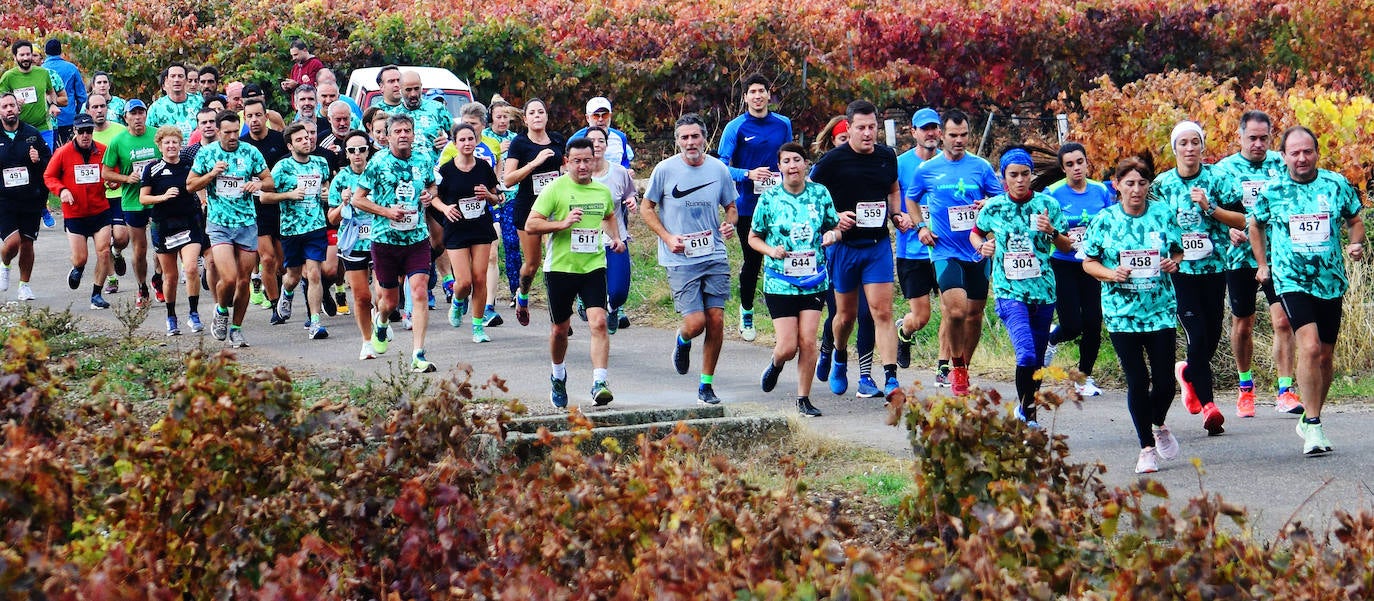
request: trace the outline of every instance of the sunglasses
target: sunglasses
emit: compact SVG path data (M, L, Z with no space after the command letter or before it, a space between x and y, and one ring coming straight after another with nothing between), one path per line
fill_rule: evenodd
M85 134L89 135L93 135L94 128L80 128L75 130L75 133L79 135Z
M365 154L369 149L365 146L351 146L346 148L346 152L349 154Z

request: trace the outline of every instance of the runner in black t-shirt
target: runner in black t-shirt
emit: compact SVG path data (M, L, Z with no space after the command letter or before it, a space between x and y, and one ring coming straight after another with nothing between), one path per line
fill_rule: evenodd
M148 164L141 175L140 203L148 207L152 224L152 241L161 273L165 275L161 282L167 313L167 336L180 335L175 307L178 279L177 260L181 260L181 273L188 283L188 322L193 332L198 333L204 331L198 312L199 294L197 260L206 241L202 223L199 196L188 190L187 181L192 163L181 159L182 131L176 125L164 125L153 136L163 159Z
M529 323L528 304L529 289L542 257L541 237L525 234L524 225L536 198L543 188L561 173L565 140L560 134L546 131L548 117L545 103L538 99L531 99L526 103L524 119L529 130L512 141L504 166L504 182L507 187L519 186L515 201L514 219L520 233L521 247L524 260L520 273L520 286L517 295L517 319L523 327Z
M277 298L280 293L280 283L278 275L282 267L283 253L280 234L280 206L275 204L265 204L260 201L260 196L256 195L254 201L258 234L259 278L254 278L250 303L272 307L272 316L270 322L274 325L286 322L276 312ZM262 155L269 171L281 160L289 156L290 152L282 133L268 128L266 107L259 98L245 101L244 113L248 134L241 137L241 141L257 149Z
M468 295L472 294L473 322L473 340L478 343L491 341L485 332L488 261L497 235L488 206L503 199L498 190L498 181L494 170L486 161L478 159L474 154L477 144L477 130L468 124L460 124L454 128L450 137L458 151L457 157L439 166L438 198L430 205L443 215L444 245L454 277L453 298L448 314L450 326L459 327L468 307Z

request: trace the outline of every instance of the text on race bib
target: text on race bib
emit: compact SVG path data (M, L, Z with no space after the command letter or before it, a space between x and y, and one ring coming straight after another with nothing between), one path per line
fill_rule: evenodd
M1040 277L1042 273L1041 260L1032 252L1006 252L1003 257L1003 269L1008 280L1022 280Z
M322 179L320 175L316 174L302 175L297 177L297 186L303 193L305 197L303 201L310 201L317 200L321 190Z
M812 276L817 274L817 266L816 253L813 249L804 251L791 251L787 252L783 260L783 274L790 277L799 277Z
M236 199L241 197L243 192L244 178L240 177L220 175L215 178L215 194L218 198L225 199Z
M99 184L101 180L101 166L97 164L79 164L74 167L74 175L75 183L79 185Z
M922 222L928 225L930 224L931 214L928 205L920 205L920 207L922 218Z
M28 185L30 180L27 167L12 167L3 169L3 175L4 187L9 188L16 187L20 187Z
M571 251L575 253L597 253L602 249L600 228L571 228Z
M191 232L188 230L184 230L168 236L164 240L164 246L168 249L175 249L188 244L191 240Z
M1069 229L1066 233L1071 242L1071 247L1075 249L1079 249L1086 236L1086 226L1077 226Z
M141 161L137 161L132 164L132 169L130 174L141 178L146 167L150 164L154 162L154 159L146 159Z
M869 228L884 227L887 209L887 205L885 201L866 201L856 203L856 224L858 227Z
M358 224L358 240L371 240L371 224L369 223Z
M1242 203L1247 211L1253 208L1260 194L1264 191L1267 186L1267 182L1259 180L1241 182L1243 192Z
M1156 249L1134 249L1132 250L1122 250L1119 255L1119 264L1130 268L1130 278L1151 278L1159 276L1161 271L1160 252Z
M977 210L976 205L971 205L951 206L947 212L950 227L951 231L956 232L971 231L975 226L977 215Z
M37 92L35 86L29 86L23 88L15 89L14 93L21 105L25 105L37 102L38 98Z
M541 193L547 185L553 181L559 176L559 172L536 173L531 176L533 194L537 195Z
M1184 233L1182 237L1182 245L1184 252L1184 259L1188 261L1193 261L1203 259L1210 256L1213 252L1214 248L1213 243L1210 237L1207 233Z
M714 233L710 230L699 231L681 236L684 244L684 255L690 258L693 258L710 255L715 249Z
M457 203L460 213L464 219L476 219L484 214L486 204L484 199L473 197L459 199Z
M1292 243L1302 245L1323 244L1330 240L1331 236L1330 215L1325 213L1317 213L1313 214L1304 214L1292 215L1289 219L1289 236Z
M392 229L398 231L409 231L413 230L418 226L420 213L414 210L407 210L400 219L393 220L391 224Z
M767 178L760 180L753 180L753 190L755 195L761 195L770 189L781 183L781 174L776 172L771 172Z

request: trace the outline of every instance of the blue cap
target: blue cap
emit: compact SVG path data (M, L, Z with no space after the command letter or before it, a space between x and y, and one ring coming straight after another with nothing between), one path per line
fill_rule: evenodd
M125 104L125 113L132 111L136 109L141 109L146 111L148 107L144 102L138 99L130 99Z
M930 108L923 108L915 112L912 118L912 127L921 128L930 125L939 125L940 121L938 113L934 110Z
M445 95L441 89L433 88L428 90L425 94L425 98L431 100L445 100Z

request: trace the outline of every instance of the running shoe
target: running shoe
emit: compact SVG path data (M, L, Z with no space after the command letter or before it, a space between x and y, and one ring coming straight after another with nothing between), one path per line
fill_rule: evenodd
M1236 416L1242 418L1255 417L1255 395L1252 389L1241 389L1238 393L1236 408Z
M1100 396L1103 392L1096 384L1092 376L1088 376L1082 384L1074 384L1079 396L1088 397Z
M67 278L67 282L70 289L75 290L79 288L83 273L82 269L74 268L70 270Z
M968 369L965 365L965 367L955 367L951 370L950 379L951 392L957 396L964 396L969 394L970 390L970 379Z
M631 322L627 315L622 311L618 310L619 314L617 327L620 329L626 329L631 327Z
M1303 453L1308 456L1327 454L1333 450L1329 441L1324 434L1323 423L1309 424L1303 419L1296 425L1296 433L1304 439Z
M847 368L847 364L839 361L832 361L828 382L829 387L833 395L844 395L848 387Z
M0 291L7 291L10 286L11 267L7 265L0 265Z
M437 366L431 362L427 361L424 350L420 349L413 352L412 367L412 371L416 373L431 373L437 371Z
M90 298L90 305L92 310L101 310L110 308L110 304L104 299L102 295L97 293L92 295Z
M914 341L912 337L908 336L903 333L903 319L898 319L896 323L897 343L898 341L896 361L898 367L905 369L910 367L912 347Z
M135 302L135 308L143 308L147 306L149 302L148 296L141 291L136 293Z
M119 281L117 277L109 276L104 287L103 292L106 294L114 294L118 292L119 288Z
M890 395L895 391L901 388L899 380L894 376L886 379L883 391L883 396L886 397Z
M551 389L550 398L551 402L555 408L563 409L567 407L568 403L568 397L566 389L566 379L559 379L550 375Z
M151 279L151 285L155 299L160 303L166 303L165 296L162 289L163 287L163 278L161 273L155 272Z
M169 316L166 318L167 330L166 334L168 337L177 336L181 334L178 324L177 318L173 316Z
M326 328L320 319L317 317L310 322L309 334L310 338L316 340L327 339L329 335Z
M325 315L333 317L339 314L338 305L337 305L333 295L326 289L322 295L322 309Z
M951 386L949 375L948 373L937 369L934 379L934 385L938 388L947 388Z
M269 323L272 325L280 325L286 323L285 318L281 317L278 312L274 303L271 310L271 314L269 318Z
M591 388L591 394L593 401L596 406L603 406L612 402L614 398L605 381L596 381Z
M763 392L770 392L774 390L778 381L781 371L781 367L773 363L771 357L761 376L761 388Z
M203 332L204 328L197 311L191 311L188 316L188 322L193 333L199 333Z
M584 322L588 322L586 307L581 297L579 296L576 301L576 311L580 321Z
M488 306L486 313L486 318L484 324L487 327L496 327L504 324L504 319L497 313L495 311L493 306Z
M345 292L341 290L334 292L335 306L336 304L336 311L338 315L349 315L351 312L347 302L347 297Z
M378 355L373 349L372 346L371 341L363 341L359 353L359 360L367 360L376 359Z
M30 285L25 282L21 282L18 288L16 299L19 301L30 301L35 300L36 297Z
M437 308L436 299L432 289L427 291L427 303L428 309L433 310Z
M705 383L699 385L698 394L698 401L704 404L713 405L720 404L721 400L715 393L711 384L703 384Z
M518 323L522 326L528 326L530 318L529 315L528 302L528 298L517 298L516 315Z
M456 328L462 326L462 313L457 303L453 303L449 305L448 317L448 321L451 327Z
M1180 361L1175 363L1175 376L1180 388L1182 396L1182 400L1186 409L1192 414L1198 414L1203 410L1199 399L1191 383L1187 382L1184 377L1184 372L1187 366L1187 361Z
M1275 412L1300 415L1304 412L1304 408L1298 395L1291 388L1278 395L1276 399Z
M1017 419L1025 423L1028 428L1033 429L1040 429L1040 425L1033 415L1029 416L1027 414L1024 407L1018 404L1015 410L1015 415Z
M230 346L236 348L245 348L249 346L240 328L230 328L229 335Z
M803 397L797 400L797 409L800 414L807 417L820 417L824 414L812 404L809 398Z
M381 321L374 320L374 330L371 342L374 351L379 355L385 353L389 346L390 328L387 324Z
M44 207L41 214L41 220L44 227L49 229L54 228L56 224L54 216L48 208Z
M473 334L472 339L474 343L482 343L489 342L492 340L489 335L485 331L485 325L481 323L477 323L475 319L472 328Z
M1210 403L1203 408L1202 412L1204 416L1204 427L1210 436L1216 436L1225 432L1223 425L1225 420L1223 415L1214 403Z
M294 295L289 295L284 293L279 296L276 306L276 312L283 322L291 318L293 310L293 301Z
M120 276L125 276L127 273L127 263L121 252L123 251L115 251L112 258L115 275Z
M690 340L684 341L675 336L675 347L672 356L673 364L677 372L682 375L687 374L690 368L690 353L692 344Z
M823 382L828 380L829 374L831 369L832 353L823 351L819 353L815 373L816 379Z
M740 323L739 330L742 339L746 341L751 342L755 340L757 336L757 332L754 325L753 312L752 310L747 311L741 308L740 315Z
M212 336L217 340L223 341L227 338L230 326L230 316L227 312L222 314L216 307L212 323Z
M1152 432L1155 443L1156 452L1160 459L1171 460L1179 456L1179 445L1177 440L1170 430L1167 425L1152 427Z
M1158 458L1155 447L1146 447L1140 451L1137 463L1135 469L1135 473L1140 474L1154 473L1159 471L1158 462Z
M858 380L856 394L856 398L874 398L882 395L871 375L865 374L861 374Z
M610 335L614 335L618 331L619 325L619 307L609 312L607 320L607 333Z

